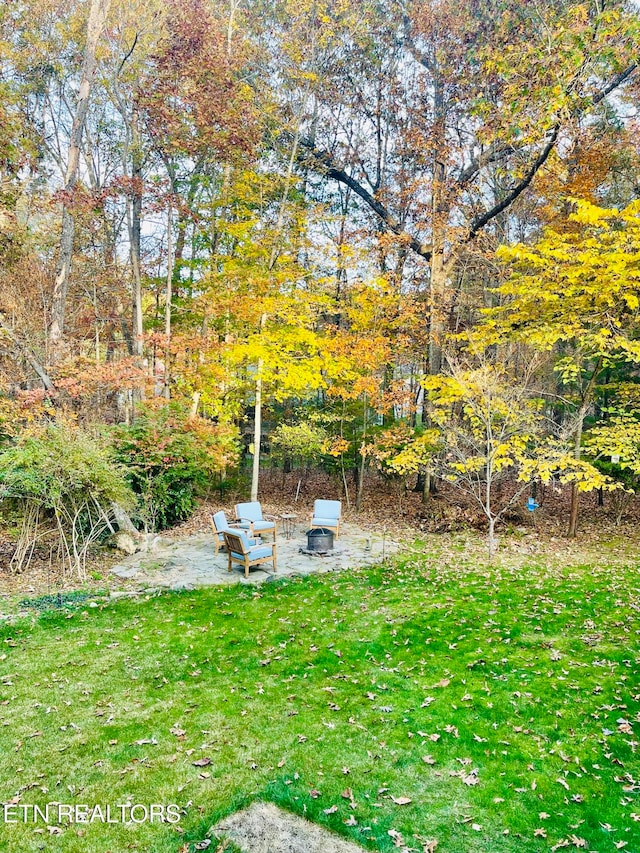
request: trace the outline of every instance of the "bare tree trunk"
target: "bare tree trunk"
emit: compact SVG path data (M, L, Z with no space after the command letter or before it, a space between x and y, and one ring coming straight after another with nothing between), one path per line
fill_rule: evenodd
M582 403L578 415L574 443L574 458L578 461L581 457L581 441L585 417L588 411L592 401L597 379L602 365L603 360L601 356L597 361L592 374L583 395ZM572 484L570 513L568 533L568 537L573 538L577 535L577 527L579 508L579 492L577 483Z
M421 501L424 505L428 504L431 490L431 472L428 468L424 474L424 478L422 492Z
M447 282L447 272L444 255L446 222L447 218L445 200L445 171L444 158L446 149L445 130L445 110L443 82L438 69L434 62L433 74L434 88L433 168L431 209L432 223L432 251L430 265L429 353L428 351L429 373L433 375L440 373L442 362L442 347L444 335L444 323Z
M257 501L258 497L260 466L260 451L262 424L262 382L263 360L259 357L256 367L257 371L255 387L254 430L254 448L252 468L251 497L251 501ZM266 322L266 314L263 312L260 322L260 329L263 329Z
M252 468L251 501L258 501L258 496L260 465L260 451L261 431L262 409L262 380L261 376L262 368L262 359L259 359L257 367L258 372L258 376L256 380L255 391L254 428L254 450Z
M446 288L446 277L442 245L436 248L434 240L434 250L431 258L430 283L429 347L428 358L429 374L434 375L440 373L442 365L442 345L444 334L442 306L445 298ZM434 222L434 238L436 229Z
M255 391L254 430L254 453L252 469L251 501L257 500L260 469L260 451L262 420L262 385L263 359L259 358L257 362L257 371ZM299 137L299 127L293 144L288 166L275 229L275 237L268 264L268 271L272 272L277 262L281 249L280 238L284 223L285 209L297 154ZM260 321L260 332L264 329L267 319L267 313L262 313Z
M569 526L567 535L571 538L575 538L577 534L577 525L579 509L579 492L577 483L572 483ZM584 420L588 407L583 404L578 415L578 423L576 429L574 445L574 459L579 460L581 456L581 440L583 429Z
M140 359L143 354L143 322L142 299L141 260L141 228L142 206L142 159L140 149L140 140L137 105L134 104L131 123L132 143L132 170L133 198L131 202L130 218L128 221L130 250L133 278L133 334L135 342L135 352Z
M173 241L172 234L173 222L172 203L170 202L167 215L167 268L165 312L165 333L164 374L164 397L170 400L170 368L171 320L172 296L173 262Z
M87 36L81 72L81 79L76 108L72 123L64 188L66 199L63 206L59 264L54 285L52 304L52 316L49 330L50 360L53 364L60 359L64 331L66 303L72 258L75 226L75 220L68 201L77 183L81 145L89 104L91 88L96 69L96 50L99 39L104 28L111 0L91 0L87 25Z
M355 506L356 512L360 512L362 505L364 481L365 463L366 459L364 451L365 440L367 433L367 396L365 392L363 399L363 423L362 444L360 452L360 457L358 471L356 481L356 499Z
M488 518L488 524L489 528L488 535L488 540L489 556L490 562L492 562L497 552L497 547L498 543L495 537L495 528L496 520L491 514Z

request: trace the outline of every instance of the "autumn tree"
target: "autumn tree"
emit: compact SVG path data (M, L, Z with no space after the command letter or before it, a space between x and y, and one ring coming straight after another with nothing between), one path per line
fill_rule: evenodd
M437 462L441 475L473 499L485 515L488 526L488 546L490 558L497 552L496 525L534 481L549 482L552 478L573 483L576 490L590 490L611 485L608 478L587 462L574 457L562 436L555 435L544 411L544 402L531 385L532 375L514 378L503 366L486 363L475 366L463 366L451 363L448 375L426 376L425 383L431 419L442 435L443 451Z
M640 203L636 201L621 210L600 208L585 202L578 202L570 220L580 228L560 233L550 230L534 247L521 244L500 249L500 258L509 265L511 276L497 290L501 304L487 311L483 322L472 338L484 345L510 340L525 343L534 349L554 353L556 370L565 386L576 393L576 407L569 427L573 438L575 459L580 460L584 420L593 403L597 386L604 370L614 365L635 365L640 363L640 344L638 340L640 299L640 275L636 258L640 249ZM578 489L573 487L569 534L575 537L578 515Z
M638 38L637 18L622 2L605 6L569 2L540 6L516 3L471 4L451 0L441 3L409 2L369 9L373 23L365 32L353 30L343 37L350 54L367 69L365 87L355 100L347 87L344 98L321 103L313 134L303 145L303 163L328 179L350 189L352 199L375 214L380 232L393 237L400 252L403 246L419 259L418 273L429 282L429 373L439 370L444 336L455 315L458 272L471 249L495 246L494 238L483 237L493 229L503 237L510 213L529 190L539 173L560 155L560 143L572 137L579 117L583 127L608 106L607 97L635 75ZM369 130L364 139L376 139L371 123L376 115L365 94L378 72L367 35L385 20L387 33L402 32L403 56L393 69L402 92L397 113L408 118L386 139L383 160L376 145L362 143L362 134L344 132L350 125ZM339 28L343 13L336 3L332 19Z

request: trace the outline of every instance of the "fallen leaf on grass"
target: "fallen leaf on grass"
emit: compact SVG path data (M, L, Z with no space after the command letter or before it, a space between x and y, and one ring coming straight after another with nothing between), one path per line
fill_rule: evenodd
M423 853L433 853L438 845L438 842L435 838L431 840L427 841L423 847Z
M462 774L461 777L462 781L465 785L472 786L476 785L479 782L477 769L473 769L469 774Z
M207 757L203 757L192 762L192 765L198 767L202 767L210 765L213 761Z
M397 805L406 805L411 803L412 799L408 797L404 796L397 797L397 798L392 796L391 798L393 802Z
M338 807L336 805L332 805L332 806L328 808L323 810L324 814L328 815L333 814L338 811Z

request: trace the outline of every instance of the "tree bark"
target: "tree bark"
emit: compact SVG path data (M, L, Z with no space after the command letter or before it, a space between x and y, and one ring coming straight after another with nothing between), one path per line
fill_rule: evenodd
M143 355L143 321L142 298L141 259L141 229L142 207L142 158L140 148L139 122L137 104L134 103L131 122L132 158L132 181L133 189L130 212L129 231L130 253L133 277L133 332L136 354L140 359Z
M356 478L356 497L355 506L356 512L360 512L362 505L364 482L364 477L366 457L365 458L364 447L367 434L367 396L365 391L363 398L363 422L362 443L359 455L359 463Z
M167 216L167 271L165 305L165 337L164 368L164 397L170 400L170 368L171 322L172 298L173 262L173 217L172 204L170 201Z
M258 501L258 495L260 468L260 451L262 424L262 379L263 361L260 357L257 362L257 373L255 387L254 428L254 450L252 468L251 501ZM266 321L266 314L262 313L260 324L261 331Z
M579 493L577 483L573 483L571 491L571 499L569 525L567 535L571 538L575 538L577 534L577 527L579 508ZM576 431L574 447L574 459L579 460L581 456L581 439L583 428L584 419L588 407L583 405L580 409Z
M489 560L492 562L497 552L497 541L495 537L495 528L496 520L491 514L488 518L488 538Z
M96 52L99 39L104 28L111 0L91 0L87 25L87 36L81 71L81 81L70 136L68 158L64 184L65 198L63 205L59 263L54 285L52 304L52 315L49 330L49 359L53 365L61 358L70 270L72 260L75 225L75 218L70 205L70 198L77 184L81 144L87 115L92 84L96 69Z
M601 356L597 361L584 393L580 409L578 415L574 443L574 458L578 461L581 457L581 440L585 418L592 401L597 379L604 359ZM579 508L579 493L577 483L572 483L569 525L567 536L571 538L575 538L577 534L577 527Z
M432 222L432 253L430 259L429 351L428 356L429 374L434 375L440 373L442 364L442 348L445 330L444 326L447 283L447 273L444 256L445 246L445 236L448 214L446 207L445 166L443 160L446 150L445 125L445 105L443 83L439 70L434 62L432 66L432 72L434 87L434 122L433 129L431 218Z

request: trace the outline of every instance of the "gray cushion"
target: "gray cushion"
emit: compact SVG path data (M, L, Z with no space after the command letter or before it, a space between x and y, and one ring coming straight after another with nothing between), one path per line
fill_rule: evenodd
M269 530L274 529L275 525L274 522L265 520L259 520L253 522L253 527L254 531Z
M267 557L272 557L273 553L272 545L266 545L264 546L260 546L254 547L249 550L248 555L250 561ZM232 551L232 556L244 562L245 555Z
M314 517L311 522L312 526L323 527L337 527L338 523L338 519L334 517L335 518L322 518Z

